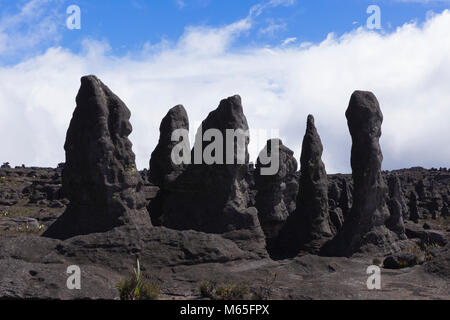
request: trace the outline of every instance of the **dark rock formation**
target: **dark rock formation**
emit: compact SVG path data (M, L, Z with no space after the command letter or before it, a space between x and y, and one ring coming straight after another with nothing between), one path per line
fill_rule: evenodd
M450 212L449 208L447 204L444 204L444 205L441 212L441 216L444 217L450 217Z
M386 257L383 263L383 267L389 269L399 269L414 266L418 264L418 259L416 255L412 253L406 252L400 252L393 255Z
M175 130L180 129L189 130L189 122L187 113L185 109L182 105L177 105L171 109L163 119L160 126L160 135L158 144L152 153L150 161L149 173L148 177L150 182L162 188L168 178L171 181L175 180L177 175L186 167L182 164L174 164L171 157L172 150L180 141L172 141L172 135ZM189 145L189 141L184 141L187 145L187 149L190 149Z
M187 164L174 164L172 157L172 152L174 148L181 141L172 141L172 135L175 130L189 130L189 122L187 113L185 109L182 105L177 105L171 109L163 119L160 126L160 136L158 144L152 153L150 161L150 166L148 176L149 182L161 188L158 192L157 196L149 202L147 208L150 214L153 225L158 226L162 225L161 217L162 211L162 206L165 200L167 190L166 186L173 182L182 173ZM186 150L190 150L189 141L183 140Z
M356 92L351 103L357 109L347 112L354 143L352 159L354 186L349 175L326 175L320 156L322 148L317 146L320 141L306 135L301 159L302 171L296 173L292 151L282 146L279 152L280 167L274 176L264 177L248 161L247 147L248 139L243 139L243 163L206 165L206 160L197 165L175 166L165 161L172 146L166 135L171 129L188 124L178 120L179 110L163 119L160 144L153 156L151 183L148 171L136 172L131 145L127 138L131 131L128 109L95 77L83 78L66 144L67 164L56 169L49 168L3 167L0 171L0 299L116 299L119 294L115 287L130 272L139 258L143 273L161 287L161 299L199 299L198 282L206 280L216 283L246 283L256 296L277 271L278 275L270 285L270 299L450 299L450 231L447 217L450 200L450 173L445 169L414 168L380 173L381 156L378 141L382 117L374 97L367 93ZM200 134L216 127L222 135L227 128L247 128L238 96L224 101L204 122ZM281 234L289 241L268 243L269 250L280 249L278 257L287 258L285 249L301 256L280 261L268 260L263 233L258 222L258 212L253 206L261 207L261 218L290 214ZM364 269L382 255L373 254L372 248L383 249L384 268L402 268L420 263L413 268L383 272L383 290L361 290L367 278ZM328 243L335 245L331 255L359 253L357 259L311 255L304 251L315 252L329 235L321 231L328 207L330 232L337 237ZM156 204L156 199L161 199L159 212L164 214L160 223L174 224L178 229L193 228L206 232L151 227L144 203ZM67 268L75 264L82 269L82 290L67 290ZM65 241L37 236L62 214L70 199L66 213L46 232ZM206 151L210 144L197 139L200 152ZM402 237L402 218L409 239L393 242ZM236 161L238 147L224 153ZM298 182L303 183L295 215ZM411 223L405 214L409 207L411 220L423 219L420 224ZM284 202L283 210L279 210L278 200ZM409 252L396 253L397 246ZM388 178L389 189L383 183L384 177Z
M382 251L389 251L393 249L394 242L398 238L386 228L385 224L389 216L386 200L388 189L381 173L381 165L383 158L379 143L383 116L376 98L371 92L356 91L352 95L346 115L351 136L353 141L351 157L352 175L354 183L353 204L350 215L346 219L341 233L337 235L335 240L325 247L324 254L338 254L351 255L366 245ZM332 243L338 243L337 247L332 247Z
M3 163L0 167L2 169L11 169L11 167L9 163L10 162L7 162Z
M258 217L267 239L276 238L280 229L292 211L290 211L291 201L286 195L286 188L298 188L298 184L295 183L295 174L298 164L293 156L294 152L282 144L282 140L276 139L268 140L266 146L262 152L266 156L270 158L278 157L279 170L273 175L261 175L261 167L268 167L272 164L262 164L260 158L258 157L254 175L255 179L255 188L257 191L256 200L256 207L258 210Z
M417 223L420 217L419 215L418 204L418 199L417 195L415 191L411 191L409 197L409 204L410 220L415 222Z
M434 219L438 218L441 214L442 209L444 204L441 194L433 187L432 186L431 201L428 207L432 217Z
M344 215L341 208L337 207L332 208L334 209L329 208L330 222L330 227L333 234L334 235L338 234L341 230L344 224Z
M352 204L352 190L351 175L346 175L338 174L336 175L331 175L328 177L329 185L328 192L329 204L330 226L334 235L338 234L341 230L344 223L345 217L349 215Z
M249 137L241 134L229 143L235 142L233 149L227 151L227 130L247 132L248 126L239 95L220 101L219 107L207 116L197 133L196 140L191 159L195 163L188 166L177 179L165 187L164 199L161 207L162 224L167 227L179 230L195 230L204 232L221 234L231 232L234 237L249 238L259 243L260 248L265 247L264 236L257 217L257 210L253 207L249 207L250 199L248 185L245 178L249 167L249 160L248 149ZM206 132L211 132L210 128L216 131L223 139L223 149L216 148L213 152L210 146L217 146L216 141L217 137L212 137L212 142L204 141L203 137ZM217 162L208 165L204 157L199 160L198 155L204 154L207 147L216 158ZM221 150L223 157L219 157Z
M328 200L328 181L325 167L321 159L323 148L320 137L316 129L313 116L309 115L307 121L307 127L303 142L300 163L301 161L300 191L297 200L297 208L295 214L299 219L300 241L303 249L313 253L317 253L321 247L332 235L329 223Z
M66 151L66 161L63 171L63 186L64 194L70 199L70 204L62 216L44 233L45 237L65 239L78 235L100 232L105 232L119 226L129 224L138 227L150 227L151 223L145 205L145 198L142 191L143 184L135 165L135 156L132 150L132 145L128 138L132 130L129 120L130 112L123 102L106 86L94 76L88 76L81 79L81 87L76 99L77 105L67 133L66 142L64 147Z
M321 141L314 124L314 119L312 115L309 115L307 121L307 128L303 141L301 157L300 161L301 165L301 173L299 183L299 193L297 199L297 204L295 212L289 217L280 233L278 242L275 246L274 255L288 256L292 256L302 251L313 253L317 253L325 242L327 242L332 236L332 230L330 226L330 219L328 209L328 182L324 164L321 159L323 148Z
M386 222L386 226L397 234L404 239L404 232L405 230L403 220L408 219L409 213L404 198L401 188L399 176L394 174L388 177L389 199L387 203L389 209L390 215L389 219Z

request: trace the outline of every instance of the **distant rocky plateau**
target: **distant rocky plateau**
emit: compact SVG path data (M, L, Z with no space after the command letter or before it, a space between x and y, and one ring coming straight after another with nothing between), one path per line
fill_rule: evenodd
M278 157L280 165L275 175L261 174L267 165L259 157L255 165L248 162L248 138L244 144L245 163L241 164L174 164L171 160L171 152L176 143L171 140L172 131L179 129L189 130L188 113L181 104L169 110L161 123L159 141L149 160L149 168L138 172L129 136L132 131L129 108L95 75L82 78L65 144L66 161L55 168L11 167L5 162L0 169L0 299L119 299L118 283L132 272L138 260L142 271L151 282L160 288L158 299L209 299L198 287L203 283L245 288L244 298L301 300L309 299L450 299L450 168L425 169L420 167L391 171L381 171L383 157L380 143L383 115L375 94L356 90L351 97L346 115L353 143L350 155L352 174L328 174L321 158L324 149L312 115L304 115L307 125L299 161L293 157L293 152L278 139L268 140L265 152ZM200 130L216 129L224 134L227 129L249 130L240 95L222 100L203 122ZM67 268L74 265L81 269L81 290L72 290L67 287ZM367 288L368 267L374 265L381 269L381 290ZM237 153L224 149L224 158L237 160ZM209 146L203 141L193 141L202 151Z

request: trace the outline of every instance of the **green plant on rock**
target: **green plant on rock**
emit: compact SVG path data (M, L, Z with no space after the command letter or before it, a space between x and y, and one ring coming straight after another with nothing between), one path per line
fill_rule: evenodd
M139 259L137 259L137 266L129 277L120 281L116 286L119 292L121 300L155 300L159 297L160 289L157 285L152 284L141 272Z

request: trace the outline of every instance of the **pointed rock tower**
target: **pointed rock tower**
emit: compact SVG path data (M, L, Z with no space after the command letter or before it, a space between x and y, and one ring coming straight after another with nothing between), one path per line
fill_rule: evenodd
M352 96L346 114L349 128L353 143L351 154L352 177L354 182L353 203L350 214L346 219L341 233L337 235L335 242L336 246L327 247L326 255L344 255L349 256L358 251L379 251L388 252L394 248L397 236L385 226L390 216L386 201L388 189L381 172L381 167L383 158L379 142L381 135L381 127L383 120L383 115L380 109L378 101L373 93L362 91L355 91Z
M301 173L299 181L299 191L297 199L297 206L295 211L287 220L279 235L279 239L273 249L273 257L291 257L301 252L318 253L323 245L333 236L330 224L330 219L328 209L328 182L325 167L321 159L323 148L320 137L316 129L313 116L309 115L307 119L307 127L303 142L300 162L301 164Z
M135 156L132 150L132 144L128 138L133 129L130 123L130 111L122 101L106 86L96 76L86 76L81 79L81 86L76 99L77 105L67 133L65 145L66 161L63 172L63 189L70 202L64 214L42 235L49 238L65 239L79 235L108 231L118 226L131 225L137 228L151 226L149 216L145 206L145 196L142 189L143 184L140 176L136 169Z
M249 137L241 136L241 143L234 138L235 144L234 148L227 148L226 138L228 130L237 130L248 131L248 125L243 110L240 97L236 95L221 101L219 107L208 115L197 132L196 139L191 158L194 163L188 166L175 182L167 187L167 193L162 208L162 222L164 226L180 230L191 229L211 233L222 233L233 230L249 228L259 225L256 208L248 208L248 187L245 179L245 175L248 169L248 149ZM223 163L210 163L204 158L206 147L211 151L211 146L216 143L218 147L211 154ZM211 138L211 142L205 141L204 137L207 132L217 133L219 135ZM217 143L222 139L223 144Z
M158 144L152 153L150 162L149 175L149 180L156 185L162 187L167 183L167 180L173 181L180 172L184 169L185 165L181 164L174 164L171 158L172 150L179 142L177 141L172 141L172 135L175 130L183 129L184 130L189 131L189 121L187 113L185 109L182 105L177 105L168 111L167 115L163 119L160 126L160 136ZM189 141L182 141L187 144L186 148L190 150Z
M303 142L300 163L301 163L300 190L297 200L297 208L296 213L299 217L300 221L301 235L301 245L304 250L313 253L317 253L323 244L332 237L331 229L329 224L328 199L328 179L324 164L321 159L323 151L321 140L314 123L314 117L309 115L307 121L307 127Z
M154 226L162 226L162 207L168 192L167 188L183 171L188 164L174 164L172 157L172 152L175 146L181 142L185 144L183 148L190 156L190 146L188 136L184 141L184 137L177 141L172 141L172 136L175 130L184 130L187 134L189 130L189 122L187 113L185 109L182 105L177 105L168 111L167 115L163 119L160 125L160 134L159 141L151 156L148 178L150 182L154 184L160 188L156 197L149 202L147 208Z

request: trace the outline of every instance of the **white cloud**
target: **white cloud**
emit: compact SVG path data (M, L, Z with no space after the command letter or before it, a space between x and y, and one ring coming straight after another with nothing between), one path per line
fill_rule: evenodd
M22 52L29 52L36 47L46 42L54 43L60 39L60 31L63 26L63 16L59 10L64 0L30 0L22 5L17 13L12 15L3 15L0 21L0 56L8 56Z
M282 43L283 46L285 46L289 44L293 43L297 41L297 38L295 37L288 37L290 38L286 38Z
M259 32L261 35L270 36L270 37L274 36L277 32L284 31L287 29L287 24L284 22L276 22L272 19L268 19L268 23L267 26L264 27L259 30Z
M450 108L450 33L450 11L434 16L422 26L407 24L391 33L381 35L361 28L337 38L331 34L322 43L246 49L238 51L229 48L235 38L252 26L251 19L245 19L222 28L190 27L174 45L166 44L147 51L140 58L111 56L105 43L86 41L86 51L77 55L62 48L52 48L43 54L14 66L0 68L0 138L0 161L10 161L14 166L19 164L54 166L64 159L63 146L66 132L75 104L75 98L81 75L96 73L131 109L134 130L130 138L133 142L139 168L147 167L150 155L157 143L159 123L170 107L180 103L184 104L190 117L192 131L215 108L221 99L237 93L241 95L250 127L254 129L280 129L281 139L299 156L307 115L313 113L324 145L324 161L329 172L349 172L350 139L344 114L351 94L356 89L371 90L378 96L384 115L382 145L385 158L384 167L388 169L418 165L427 166L449 166ZM252 136L252 157L257 156Z

